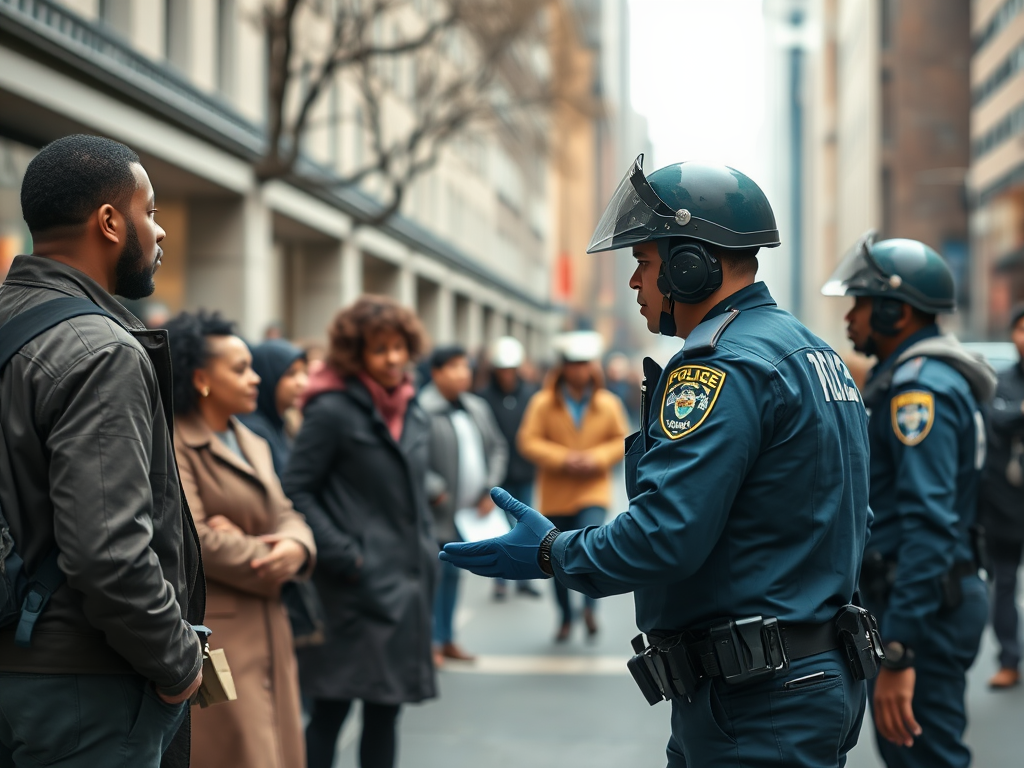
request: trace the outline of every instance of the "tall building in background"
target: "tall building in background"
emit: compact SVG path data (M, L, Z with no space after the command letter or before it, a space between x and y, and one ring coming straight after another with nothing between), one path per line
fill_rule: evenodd
M765 175L762 182L764 190L772 204L781 238L781 245L762 259L759 275L768 285L779 305L806 321L802 283L808 260L813 258L804 241L805 207L809 204L805 166L808 143L807 131L812 124L806 106L810 89L808 69L820 40L821 3L814 0L764 0L765 64L762 74L765 86L765 119L768 129L763 133Z
M645 153L645 168L654 169L645 119L633 110L630 97L629 16L626 0L570 0L558 13L563 32L554 38L566 51L553 56L556 68L561 62L575 98L556 112L554 132L555 159L558 243L554 278L555 294L566 311L562 323L569 328L594 328L602 333L610 349L635 350L647 335L627 283L635 264L630 253L616 252L587 255L585 251L600 214L619 181L638 154Z
M784 121L778 109L770 130L777 148L804 146L800 162L783 162L772 183L786 188L787 221L796 221L792 208L800 191L799 256L791 273L789 302L808 325L835 346L846 346L842 318L848 303L820 296L820 288L847 249L868 229L877 229L880 238L905 237L922 240L949 259L961 291L961 311L951 322L959 331L967 328L973 307L970 300L971 273L968 244L966 178L970 154L970 65L971 50L969 4L959 0L815 0L803 3L766 0L765 11L776 25L794 22L802 14L803 33L792 35L790 74L802 73L801 93ZM795 66L798 46L800 67Z
M1024 0L975 0L972 23L973 53L971 61L971 128L972 150L970 177L972 252L972 306L977 309L971 316L972 329L977 335L1004 336L1011 305L1024 299Z
M265 140L268 57L259 0L0 0L0 272L14 255L31 247L21 219L18 191L25 166L42 144L72 132L98 133L123 141L140 153L157 189L161 224L168 232L156 299L172 311L208 307L238 321L244 334L257 340L272 323L296 338L321 338L334 310L364 292L386 293L417 309L435 342L458 341L473 349L506 332L519 337L535 355L546 351L551 319L549 296L551 241L548 153L532 135L547 136L546 116L538 117L526 132L507 126L458 141L443 150L436 166L414 184L399 213L382 224L363 224L373 209L372 190L324 184L314 188L290 177L263 183L254 170ZM365 114L338 126L337 116L354 111L356 84L338 77L303 144L306 159L330 179L355 169L370 145ZM380 70L389 87L385 119L408 120L415 110L414 73L397 66ZM381 40L398 38L399 26L422 26L432 4L416 0L380 23ZM528 50L519 59L529 77L543 77L548 63L544 51ZM472 66L471 57L454 41L445 50L449 67ZM501 83L511 93L515 82Z

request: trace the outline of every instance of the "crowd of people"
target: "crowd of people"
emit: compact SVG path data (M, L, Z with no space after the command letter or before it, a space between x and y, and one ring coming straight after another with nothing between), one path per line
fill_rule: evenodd
M173 370L175 451L185 494L198 531L207 582L206 624L214 631L209 644L227 652L239 700L193 714L192 765L222 765L228 757L245 766L330 768L339 734L355 700L362 702L361 766L371 768L395 765L397 722L402 705L435 697L435 669L449 662L472 662L476 658L456 641L455 620L460 570L436 559L441 546L465 539L465 521L503 514L490 498L490 488L501 485L569 530L602 524L611 504L610 470L623 458L628 416L622 400L603 386L601 335L575 331L555 338L559 361L539 383L520 342L509 335L495 340L474 359L461 345L440 345L427 352L427 339L416 314L387 297L366 295L338 312L328 328L329 344L323 356L278 337L247 345L233 323L217 314L184 312L166 321ZM582 613L572 608L568 588L554 582L561 618L554 641L568 642L574 620L581 616L589 639L598 633L594 600L585 597ZM515 594L541 597L533 583L515 583ZM508 584L495 581L494 599L506 600ZM308 710L308 726L302 727L302 704Z
M722 764L743 749L759 764L840 765L856 741L870 690L879 749L887 765L969 765L964 689L987 619L982 567L994 576L994 629L1001 648L994 690L1017 686L1021 656L1015 591L1024 535L1019 499L1024 480L1024 410L1021 362L999 376L936 325L935 316L955 309L954 275L938 253L917 240L861 238L822 292L853 297L846 332L855 349L879 361L860 390L839 355L778 307L757 275L757 248L779 245L771 208L754 182L733 169L682 163L645 176L638 157L598 227L591 252L631 246L638 266L629 281L650 331L687 340L666 370L645 359L645 382L658 382L626 454L628 365L612 355L605 387L599 334L580 330L555 338L556 366L536 377L516 339L501 337L474 361L462 346L429 346L415 312L384 296L364 296L332 318L325 350L302 349L277 336L251 346L219 313L186 312L146 327L117 300L151 296L165 234L155 219L155 193L136 153L100 136L69 136L44 147L26 170L21 200L34 254L16 257L0 292L0 417L0 765L332 766L341 728L357 699L363 707L360 765L367 768L394 766L401 707L436 696L436 667L474 660L455 637L460 568L517 581L516 592L537 594L529 579L552 577L561 614L554 641L568 642L578 615L591 639L600 631L593 598L634 591L638 628L630 669L649 702L673 701L669 765ZM610 505L610 469L624 458L631 511L602 526ZM1010 335L1024 357L1024 308L1012 312ZM656 234L633 227L669 210ZM509 584L495 579L494 598L508 600ZM574 610L570 589L584 593L583 610Z

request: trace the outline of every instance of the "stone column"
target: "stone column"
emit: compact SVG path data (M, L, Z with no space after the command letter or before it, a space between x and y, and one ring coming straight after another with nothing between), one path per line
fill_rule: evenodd
M451 288L443 282L438 285L436 313L436 336L433 340L435 345L452 343L455 339L455 307L454 298Z
M341 276L340 297L342 306L346 306L352 303L364 292L363 283L363 258L361 250L351 239L340 244L339 255L341 267Z

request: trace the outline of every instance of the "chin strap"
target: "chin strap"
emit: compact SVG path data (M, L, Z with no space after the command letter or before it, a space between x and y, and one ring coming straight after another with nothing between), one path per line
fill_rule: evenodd
M676 334L677 328L674 316L674 309L675 301L668 297L664 297L662 310L660 315L659 324L659 334L673 338Z

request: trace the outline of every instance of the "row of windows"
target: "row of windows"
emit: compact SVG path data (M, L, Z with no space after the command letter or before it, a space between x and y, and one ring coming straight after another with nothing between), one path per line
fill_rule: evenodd
M973 142L973 155L976 160L1011 138L1024 132L1024 102L1022 102L987 132Z
M974 49L976 53L986 45L1015 18L1020 11L1024 9L1024 0L1006 0L986 25L976 36L974 40Z
M1021 41L990 75L972 92L972 103L976 106L995 92L1009 79L1024 69L1024 41Z

